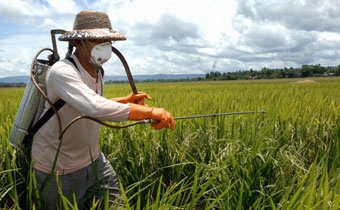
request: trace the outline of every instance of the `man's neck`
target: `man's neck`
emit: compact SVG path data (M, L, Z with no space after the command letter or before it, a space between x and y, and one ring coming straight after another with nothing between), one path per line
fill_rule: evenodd
M75 55L78 59L83 68L89 73L92 77L97 79L97 69L96 65L89 62L87 57L85 56L83 56L79 53L75 52Z

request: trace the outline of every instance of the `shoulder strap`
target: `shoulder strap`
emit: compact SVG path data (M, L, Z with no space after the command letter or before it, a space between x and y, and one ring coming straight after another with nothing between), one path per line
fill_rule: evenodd
M30 129L29 134L33 136L48 120L52 117L55 113L54 109L51 106L38 121L34 126ZM53 104L53 106L57 112L66 102L64 100L60 99L59 99ZM66 59L67 59L73 64L75 68L79 71L79 70L73 58L70 57L66 57Z
M35 125L31 128L29 133L32 135L34 135L42 126L43 125L52 117L55 113L52 107L50 107L38 121ZM58 111L66 102L64 100L60 99L58 99L53 105L56 111Z
M79 70L73 58L71 57L66 57L66 59L70 61L78 71L79 71Z
M100 66L98 67L101 73L102 77L104 77L104 68L103 70L102 66Z

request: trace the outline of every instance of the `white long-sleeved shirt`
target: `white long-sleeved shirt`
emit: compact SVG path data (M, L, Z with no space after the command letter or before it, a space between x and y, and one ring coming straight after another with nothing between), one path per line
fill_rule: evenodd
M79 69L74 68L73 64L66 59L59 61L52 66L46 77L46 85L48 98L53 103L60 98L67 102L58 112L61 119L62 129L72 120L76 117L82 115L86 115L104 121L123 121L129 119L129 105L116 102L102 97L103 83L101 76L98 80L90 76L86 70L81 65L76 57L77 56L71 55ZM99 124L89 119L81 119L75 123L64 133L55 169L58 174L66 174L71 173L89 165L93 161L97 159L100 151L98 146L99 134ZM57 149L60 142L59 137L60 134L56 115L52 115L54 116L40 128L34 137L32 148L32 159L34 168L47 173L51 172ZM45 112L50 107L47 102L45 106Z

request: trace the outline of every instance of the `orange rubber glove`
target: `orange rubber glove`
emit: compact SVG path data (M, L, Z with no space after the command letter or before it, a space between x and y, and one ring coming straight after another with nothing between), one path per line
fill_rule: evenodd
M161 108L149 107L130 103L130 111L129 120L137 120L148 119L155 120L155 122L152 122L151 125L154 129L159 130L163 128L169 128L172 130L176 129L175 128L175 124L174 120L172 116L169 112L165 111L165 109Z
M127 103L134 103L142 105L146 105L144 99L145 98L149 100L153 99L147 94L143 92L139 92L136 94L132 92L133 93L131 93L125 97L116 98L110 99L117 102L126 104Z

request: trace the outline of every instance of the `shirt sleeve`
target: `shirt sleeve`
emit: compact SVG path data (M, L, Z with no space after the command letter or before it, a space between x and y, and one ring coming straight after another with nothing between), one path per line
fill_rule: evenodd
M71 66L64 62L60 62L52 67L47 78L48 86L48 90L51 89L55 93L55 97L63 99L67 103L76 109L82 114L104 121L121 121L128 120L129 116L129 106L126 104L122 104L108 99L98 94L87 85L81 77L81 74L75 69Z

